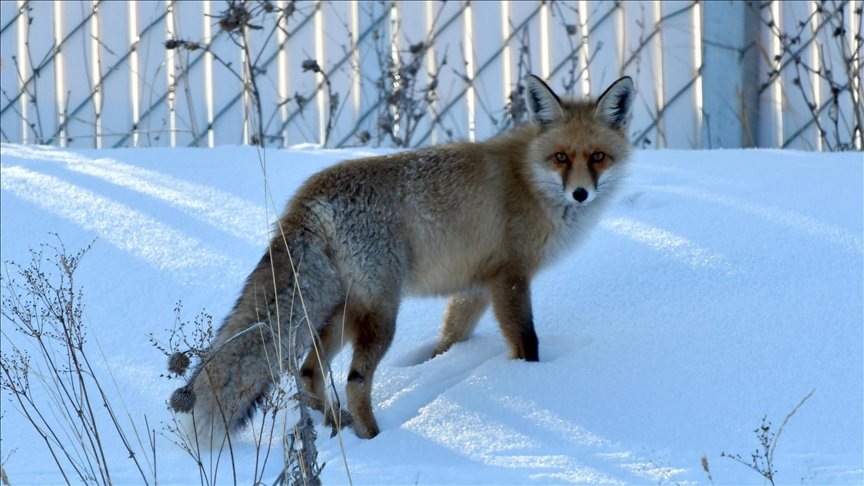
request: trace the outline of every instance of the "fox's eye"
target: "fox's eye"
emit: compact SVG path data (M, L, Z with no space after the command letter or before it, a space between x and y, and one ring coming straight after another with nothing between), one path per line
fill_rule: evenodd
M561 152L557 152L555 155L556 160L560 162L565 163L569 162L569 158L568 157L565 153Z
M590 160L593 163L599 163L605 160L606 154L601 151L591 153Z

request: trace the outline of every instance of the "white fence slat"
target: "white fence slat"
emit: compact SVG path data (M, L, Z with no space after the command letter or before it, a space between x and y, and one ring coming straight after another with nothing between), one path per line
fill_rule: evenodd
M138 72L140 63L138 46L140 39L140 31L138 28L138 0L130 0L129 5L127 23L128 21L128 42L130 46L129 67L129 84L126 92L128 93L131 116L127 123L129 132L125 141L122 137L115 145L116 146L126 143L134 147L140 145L139 133L137 129L140 119L141 106L139 97L140 93L140 80L136 73Z
M782 104L783 95L782 88L782 80L779 76L769 83L768 89L764 92L762 97L767 104L760 111L763 115L759 118L768 122L760 126L760 135L763 145L781 146L783 142L783 127ZM769 30L765 28L762 32L767 54L764 59L769 72L779 64L774 58L782 55L780 39ZM779 24L783 22L781 5L778 0L771 0L765 15L775 23Z
M476 65L474 41L474 24L472 4L466 0L462 15L462 51L464 62L464 69L463 76L465 83L465 92L463 96L465 101L467 120L467 132L466 137L468 141L475 142L476 118L476 91L473 81L476 74Z
M815 126L806 127L812 116L805 100L801 94L801 87L810 97L809 80L805 70L800 68L796 70L795 63L790 63L783 70L781 74L782 108L784 140L788 134L803 130L801 134L790 144L789 148L805 150L812 150L817 148L817 132ZM799 30L799 22L810 14L811 6L808 2L784 2L780 5L782 20L781 27L783 31L790 33L790 38ZM813 65L812 49L805 49L800 54L803 63ZM788 48L798 50L800 44L793 44ZM796 80L801 86L796 85Z
M304 61L314 59L315 55L314 16L318 8L318 3L307 2L298 7L296 12L289 21L288 26L289 32L295 33L286 47L288 55L288 72L292 87L290 92L291 96L299 95L305 104L301 110L301 102L294 100L288 104L291 111L297 113L288 126L288 141L290 145L306 142L318 142L320 135L320 125L318 107L315 93L318 85L320 76L310 71L304 72L302 66ZM322 92L317 96L325 96Z
M656 103L655 88L657 72L659 65L655 60L655 51L653 43L658 41L659 36L655 34L655 24L652 4L647 2L626 2L622 4L625 11L625 28L628 33L627 37L626 56L624 74L631 76L638 89L633 108L633 118L630 125L631 133L637 137L633 140L640 146L647 147L657 147L657 128L647 129L643 128L656 123Z
M345 137L353 127L358 114L352 101L354 94L354 70L350 61L352 41L350 22L352 4L347 2L327 2L323 7L321 12L324 25L322 40L322 49L326 54L326 58L322 67L327 72L331 82L332 90L338 100L337 111L333 116L332 127L328 145L332 146L335 141ZM329 97L325 100L325 120L330 118L330 102ZM343 62L337 69L338 62Z
M558 93L577 97L581 96L581 63L584 53L581 41L584 31L578 11L579 5L583 2L556 2L549 6L548 36L553 40L551 42L549 76L550 87Z
M92 94L92 77L93 61L90 43L91 35L90 19L92 14L91 2L76 2L63 5L62 20L65 30L71 34L67 34L66 41L62 47L64 55L64 67L66 71L63 76L67 90L66 130L68 147L94 147L96 134L95 125L97 119ZM77 27L77 32L71 33Z
M196 135L195 140L197 146L206 135L207 147L214 147L216 139L214 127L215 119L214 79L214 65L215 61L214 57L208 53L202 56L204 84L204 100L203 102L206 107L206 132L204 129ZM202 27L202 42L208 44L212 42L214 35L214 23L210 21L210 17L213 13L213 2L209 1L205 1L202 6L203 10Z
M100 38L98 44L100 65L99 74L104 80L99 87L101 103L101 142L103 147L111 147L131 129L132 110L129 93L130 77L129 51L130 47L127 30L116 26L126 26L129 19L129 9L135 7L127 2L104 2L99 5L96 19L99 24Z
M666 25L661 25L664 21L663 4L658 0L654 0L651 6L652 18L655 28L659 30L652 42L652 50L654 65L654 82L653 86L655 99L654 112L656 119L657 148L667 148L667 141L666 118L663 111L666 104L665 79L665 71L663 33L665 29Z
M396 58L401 60L407 66L416 56L410 52L412 46L423 42L427 42L430 37L429 29L433 22L435 13L434 6L431 10L426 3L397 2L396 6L398 29L395 40ZM400 137L413 139L419 133L423 133L429 130L431 126L430 117L431 113L427 111L426 116L420 120L410 122L414 128L407 127L409 113L403 113L399 121L401 126ZM419 68L414 76L416 89L422 89L428 84L429 68L426 56L421 56L418 60ZM415 99L423 94L415 91ZM431 14L432 18L427 17Z
M814 20L815 24L812 29L816 32L816 36L821 40L824 47L822 54L825 58L820 59L825 67L834 71L835 66L833 61L840 53L840 49L832 35L831 29L826 22L825 16L821 15L816 15ZM830 143L835 140L838 134L831 120L827 109L821 112L818 117L819 123L825 131L824 138ZM832 92L830 83L825 80L820 78L818 84L818 96L823 103L828 106L832 97Z
M814 71L809 74L809 76L804 76L809 82L810 89L813 105L817 107L822 105L822 90L823 92L822 80L818 72ZM806 27L808 34L816 32L819 24L819 19L816 14L816 10L818 6L817 0L810 0L808 3L809 10L812 16ZM808 54L813 66L820 66L822 63L822 53L820 52L818 43L812 42L808 50ZM823 140L818 123L814 121L812 129L815 136L816 150L824 150ZM818 115L811 115L818 120Z
M704 109L702 147L709 148L740 147L743 142L743 133L739 121L743 99L744 79L738 60L744 49L745 33L743 29L745 16L749 7L743 3L712 2L703 4L704 13L703 25L703 111Z
M512 72L515 73L514 82L521 82L521 78L532 72L542 76L541 69L540 48L541 44L540 35L541 26L538 1L523 1L515 0L510 2L509 8L511 28L517 33L513 40L512 61ZM519 67L522 47L527 47L527 56L525 56L523 69L520 73ZM516 31L516 28L530 18L521 31Z
M65 66L65 58L61 49L56 49L53 65L54 81L54 103L56 117L51 138L55 140L60 147L67 147L65 124L66 90L65 75L66 71ZM54 46L60 46L64 35L62 20L62 4L56 1L53 6L53 14L52 18L53 30L53 38Z
M667 147L690 148L698 148L697 121L697 113L693 102L694 96L694 81L698 68L695 64L694 53L695 46L692 31L693 15L692 2L681 0L661 2L662 9L661 13L665 16L684 10L684 13L669 17L664 20L660 35L662 40L664 101L662 105L665 124L665 142Z
M94 127L94 147L98 149L102 147L102 114L104 109L103 90L101 82L103 73L103 62L101 50L99 43L101 36L99 17L99 5L102 3L98 0L91 0L90 7L92 11L92 15L88 22L89 32L86 41L90 56L89 73L90 93L90 101L92 103L95 114Z
M381 93L376 87L384 69L380 63L377 55L378 49L386 49L389 37L389 9L379 2L358 2L356 9L357 34L355 38L357 43L357 52L354 57L357 68L353 84L359 88L357 96L359 100L351 101L357 105L357 113L353 128L346 133L334 139L334 146L354 145L365 135L369 135L368 143L377 143L377 125Z
M552 63L550 23L551 11L549 2L541 2L539 6L540 11L538 16L539 26L537 33L539 41L539 75L546 80L550 79L552 74Z
M504 107L511 87L506 88L502 78L505 57L502 42L504 34L501 18L503 9L499 2L476 2L472 4L474 23L474 55L476 62L474 86L476 103L475 116L475 135L478 140L487 139L495 135L506 121Z
M583 97L590 96L591 92L590 74L588 67L591 60L591 53L588 41L590 34L590 25L588 19L588 4L587 0L580 0L577 2L578 8L577 14L579 22L578 24L581 28L581 36L577 37L577 49L580 54L579 59L580 61L579 66L580 70L578 83L581 87L576 91ZM598 19L598 22L603 20Z
M864 54L864 0L856 0L851 4L850 8L853 13L848 16L850 24L848 31L850 53L858 53L853 57L852 66L852 72L858 74L853 81L853 86L857 97L853 102L853 106L858 108L858 117L856 117L858 124L858 129L853 140L855 149L861 151L864 147L864 113L864 87L861 83L862 72L864 72L864 67L862 67L861 59Z
M250 31L246 38L250 44L249 49L252 55L251 62L259 66L260 70L256 75L256 83L260 97L261 115L260 125L264 128L264 136L280 137L281 133L280 104L283 100L279 91L280 78L287 75L280 71L279 57L281 44L277 35L279 15L276 11L264 15L262 19L254 24L262 28ZM240 98L237 103L243 126L243 138L251 140L252 134L257 133L259 125L256 103L253 96L249 95ZM245 57L241 56L235 69L243 76L247 76L243 64ZM268 143L283 144L278 139L266 139ZM283 22L289 29L293 19L289 19L287 24ZM221 2L217 2L215 7L222 8ZM234 119L228 118L225 122L232 123ZM313 102L311 108L316 109ZM225 41L232 42L226 37ZM312 50L311 55L316 55Z
M831 71L830 77L839 85L845 85L849 80L849 75L857 71L847 72L842 58L851 57L852 47L847 36L835 35L835 31L842 26L845 30L851 27L847 24L843 25L837 16L832 17L826 14L817 14L819 30L817 35L823 49L823 67ZM842 110L838 113L836 127L832 117L834 111L831 107L833 96L832 89L829 82L822 80L821 85L821 99L823 103L819 118L820 123L825 132L825 143L831 146L835 146L844 141L850 141L850 136L855 122L852 116L852 110ZM837 95L840 106L855 106L854 101L851 97L849 91L844 89ZM844 19L854 18L854 8L860 8L862 3L846 2L843 11ZM857 17L858 25L854 28L857 35L862 35L861 17ZM783 143L787 143L794 131L784 131L783 138ZM860 68L857 72L860 80L861 73ZM858 57L863 54L859 51Z
M168 84L166 70L166 53L165 44L167 28L165 19L166 11L164 2L137 1L137 10L138 28L143 31L137 47L138 55L138 71L131 74L137 78L140 119L138 124L139 142L141 146L168 146L170 142L169 129L169 114L168 105L164 98L168 91ZM153 26L148 32L143 32L146 27Z
M588 68L592 95L597 96L614 81L619 78L620 67L619 48L619 37L616 22L620 9L613 2L590 0L587 5L588 13L589 36L588 41L591 58Z
M434 29L436 37L433 46L436 57L441 64L446 58L446 65L441 68L438 78L438 85L436 91L439 100L437 112L433 115L433 119L440 118L441 122L435 128L439 142L443 142L466 139L468 132L468 119L467 108L461 94L465 91L464 75L465 71L463 44L463 23L461 19L464 4L460 2L446 2L437 4L434 9L437 20Z
M51 135L57 124L57 108L53 102L54 94L55 72L52 63L46 65L35 74L35 69L46 60L54 56L53 50L54 40L50 33L53 26L54 9L51 3L30 2L28 6L32 9L29 14L33 19L33 23L27 26L28 35L27 39L29 55L19 58L19 62L24 61L28 67L27 72L34 76L29 90L32 97L28 107L29 119L32 128L29 130L32 142L43 143Z
M194 67L190 66L191 60L200 56L202 51L197 49L193 51L183 47L165 50L167 81L172 89L168 100L170 112L169 122L172 126L171 146L186 146L194 143L195 137L206 127L206 112L205 97L201 96L204 92L204 66L200 62ZM167 32L166 40L187 41L196 41L203 38L203 6L201 2L175 2L165 7L171 9L166 19Z
M17 49L14 55L14 68L19 95L16 99L9 100L13 111L17 111L21 117L19 124L24 144L34 140L31 128L31 123L29 119L31 94L27 85L31 80L34 74L29 62L25 43L28 41L31 23L30 8L25 1L19 0L18 5L22 13L15 22Z
M0 50L0 94L0 104L5 110L0 117L0 129L2 133L0 137L3 141L9 140L18 141L23 140L22 128L24 124L18 114L18 105L9 101L19 91L19 81L18 72L11 56L17 56L16 50L18 46L17 37L19 24L17 20L21 10L17 2L11 1L2 1L0 5Z

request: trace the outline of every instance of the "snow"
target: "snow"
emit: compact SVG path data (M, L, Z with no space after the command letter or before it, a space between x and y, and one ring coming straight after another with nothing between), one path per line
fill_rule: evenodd
M699 461L706 454L716 483L762 483L760 476L720 454L737 453L747 458L759 446L754 431L766 415L776 427L809 391L816 390L787 423L774 456L778 483L864 484L864 192L864 160L861 153L830 154L771 150L680 151L636 151L619 198L580 248L538 276L531 287L542 360L537 364L511 360L493 317L487 311L472 339L429 361L446 300L409 298L402 305L394 344L376 375L373 400L382 433L368 441L347 432L331 440L327 427L318 427L319 460L326 461L324 484L348 482L345 463L355 484L512 483L707 483ZM98 366L117 383L109 392L124 401L131 418L142 425L144 414L157 430L158 474L160 484L199 483L193 460L158 432L172 419L164 404L178 382L161 378L166 358L148 342L148 332L163 337L174 322L174 304L182 299L185 320L205 309L218 322L228 312L246 275L262 255L270 224L305 177L337 161L387 150L324 150L309 146L266 151L263 167L255 148L74 150L3 144L0 201L2 261L29 262L29 249L60 236L67 249L76 250L98 238L79 269L77 284L83 286L89 335L104 355ZM61 483L41 441L4 394L0 459L12 485ZM247 433L235 445L238 482L251 483L254 446ZM139 484L142 478L119 450L112 477L119 484ZM333 360L337 383L344 383L350 349ZM3 318L3 353L18 338ZM272 458L263 477L270 484L280 470ZM232 482L228 466L222 466L217 483Z

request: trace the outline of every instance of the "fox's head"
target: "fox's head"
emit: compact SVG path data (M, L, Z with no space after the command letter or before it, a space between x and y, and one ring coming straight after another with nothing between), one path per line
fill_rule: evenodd
M582 101L562 100L538 77L531 75L526 78L527 104L533 123L538 126L539 133L529 146L529 156L533 174L541 189L551 198L577 206L588 205L601 193L610 188L619 175L621 163L628 157L630 146L627 135L627 126L635 93L631 77L623 77L614 82L596 101Z

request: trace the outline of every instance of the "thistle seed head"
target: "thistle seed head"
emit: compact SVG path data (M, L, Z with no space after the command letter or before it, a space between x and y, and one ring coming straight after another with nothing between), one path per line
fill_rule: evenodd
M170 355L168 362L168 370L172 373L179 375L183 375L189 367L190 363L190 358L184 353L178 351Z
M171 409L177 412L189 413L194 406L195 400L195 395L190 385L186 385L186 386L176 389L172 394L169 401L169 405Z

